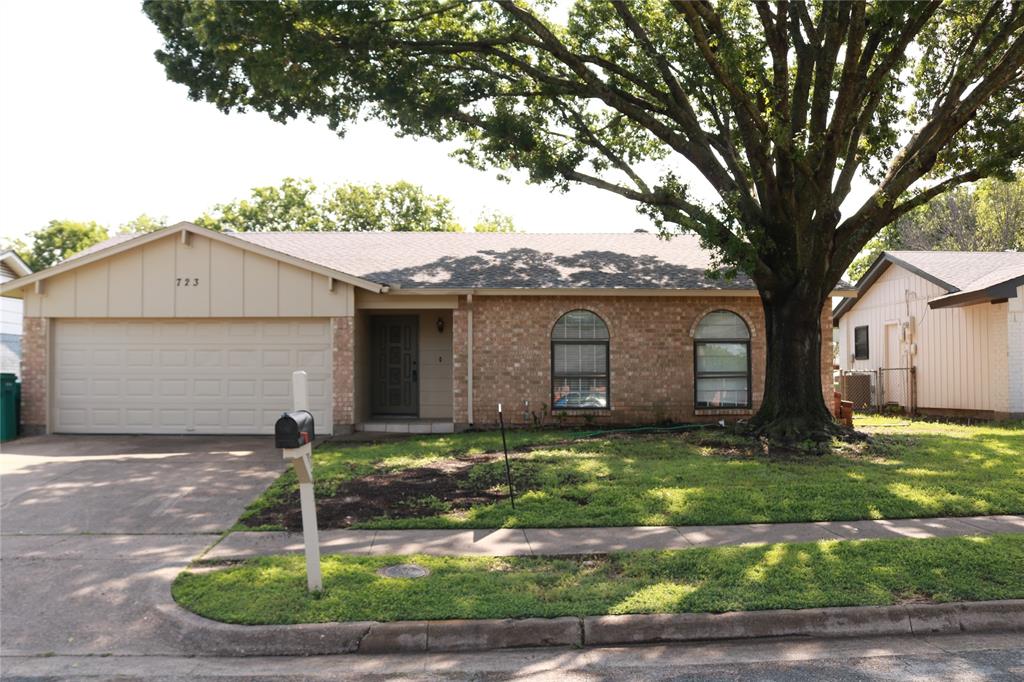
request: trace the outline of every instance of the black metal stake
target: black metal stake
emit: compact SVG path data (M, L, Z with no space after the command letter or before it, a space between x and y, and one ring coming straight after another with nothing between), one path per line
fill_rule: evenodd
M499 403L498 410L500 427L504 454L507 480L511 505L514 511L515 507L514 494L506 439L501 406Z

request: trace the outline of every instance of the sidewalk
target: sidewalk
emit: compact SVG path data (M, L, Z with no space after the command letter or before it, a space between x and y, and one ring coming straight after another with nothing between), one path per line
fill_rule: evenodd
M979 536L1003 533L1024 533L1024 515L943 518L706 526L668 526L535 529L378 530L329 530L320 532L321 552L325 554L384 555L422 554L445 555L487 555L506 556L599 554L627 550L652 549L679 549L760 543L797 542L889 538L926 538L950 536ZM302 533L280 532L234 532L199 557L203 561L237 560L258 556L303 551Z

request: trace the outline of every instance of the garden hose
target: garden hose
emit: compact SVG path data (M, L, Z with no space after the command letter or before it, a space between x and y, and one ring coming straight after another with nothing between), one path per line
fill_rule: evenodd
M683 430L707 428L711 427L724 428L725 423L721 421L716 423L706 423L684 424L662 427L649 426L601 430L590 432L582 432L571 434L572 439L580 439L620 433L653 432L667 432Z

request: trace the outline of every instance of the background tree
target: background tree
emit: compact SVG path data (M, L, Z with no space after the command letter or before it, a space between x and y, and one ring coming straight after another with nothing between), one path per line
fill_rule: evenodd
M483 211L479 216L473 228L474 232L501 233L511 233L516 232L516 228L511 217L496 211L488 213Z
M141 214L136 218L119 226L118 231L119 234L143 234L156 231L164 228L168 226L166 217L155 218L145 214Z
M211 211L204 214L195 220L196 225L216 230L251 231L321 231L325 229L316 186L311 179L285 178L279 186L253 187L249 199L242 199L215 205Z
M422 187L405 181L367 186L351 184L320 190L311 179L285 178L280 185L252 188L250 198L216 205L212 210L197 219L196 223L209 229L242 231L460 231L449 198L426 193Z
M629 198L667 232L691 230L718 253L726 276L739 267L753 278L761 295L767 323L767 373L762 405L752 424L756 432L781 440L827 439L837 430L824 403L820 376L821 310L851 261L883 226L957 185L1007 171L1024 153L1024 76L1024 2L748 2L744 0L578 0L561 23L544 12L555 3L520 0L369 0L325 2L192 2L144 2L144 9L166 40L157 56L170 79L187 85L191 98L211 101L224 111L259 110L281 122L303 115L342 132L350 121L376 117L404 134L463 141L460 158L473 166L523 169L531 180L564 188L582 182ZM875 183L870 197L859 206L843 206L858 175ZM684 180L698 172L719 198L702 202Z
M28 234L28 241L17 239L10 242L11 246L34 272L56 264L68 257L108 238L109 234L104 227L94 222L82 222L66 220L51 220L45 227Z
M850 266L848 276L855 281L860 279L883 250L938 250L983 251L1024 250L1024 174L1013 181L1006 182L993 178L982 180L972 191L965 187L957 188L900 217L880 232Z
M252 188L250 198L219 204L195 220L196 224L211 229L245 231L463 231L455 219L451 201L444 196L427 194L422 187L405 181L367 186L347 184L321 193L311 179L285 178L280 185ZM28 234L25 238L6 241L35 271L52 266L83 249L108 238L108 228L93 222L53 220L45 228ZM117 234L145 234L167 227L167 219L143 214L117 227ZM515 225L510 217L496 211L480 216L473 230L492 232L515 232Z
M405 181L400 181L389 185L375 184L371 186L348 184L340 186L327 195L323 204L324 218L335 231L463 231L456 221L450 200L443 196L427 194L422 187Z
M981 181L975 193L977 222L983 238L983 248L987 250L1004 250L1008 249L1024 251L1024 172L1012 182L1004 182L991 178Z

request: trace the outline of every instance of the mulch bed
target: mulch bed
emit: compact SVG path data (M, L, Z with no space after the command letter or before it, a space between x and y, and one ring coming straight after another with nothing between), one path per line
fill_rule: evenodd
M428 466L409 468L357 477L341 484L331 497L317 496L317 521L320 528L347 528L357 523L383 517L396 518L424 517L435 514L437 501L445 502L452 511L465 510L478 505L490 504L505 498L505 494L476 489L469 482L469 472L476 465L498 459L500 454L474 456L437 462ZM245 526L280 525L288 530L301 531L302 522L298 495L296 491L280 504L262 511L241 521Z

